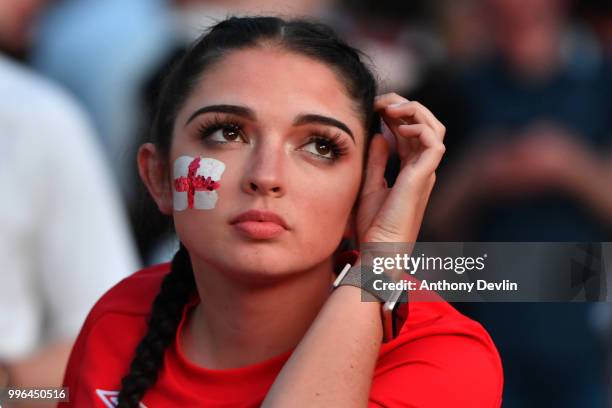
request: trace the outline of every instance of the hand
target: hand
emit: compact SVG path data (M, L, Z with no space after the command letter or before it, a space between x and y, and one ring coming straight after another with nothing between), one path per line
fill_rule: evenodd
M359 200L356 221L357 236L358 242L415 242L420 228L425 208L435 181L435 171L445 151L443 143L445 128L428 109L417 102L410 101L394 93L378 96L375 101L375 108L395 138L400 164L400 170L393 188L388 188L384 175L388 157L389 147L382 134L376 134L371 142L363 187Z
M572 180L578 169L582 169L592 160L585 148L578 140L562 128L553 124L543 123L536 123L528 128L518 141L510 145L502 146L490 150L483 155L480 177L486 190L498 198L513 196L553 189L566 189L572 184Z

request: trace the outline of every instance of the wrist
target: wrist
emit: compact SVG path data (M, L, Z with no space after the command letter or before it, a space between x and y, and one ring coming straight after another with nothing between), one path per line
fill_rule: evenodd
M396 283L398 281L386 274L374 274L370 266L361 264L361 256L359 256L352 265L348 262L338 276L333 284L334 292L345 286L344 292L349 291L354 293L353 297L360 296L360 307L378 311L382 324L382 341L385 342L389 341L396 337L399 330L396 319L398 305L402 300L403 295L407 296L403 289L387 290L383 290L376 288L374 282Z

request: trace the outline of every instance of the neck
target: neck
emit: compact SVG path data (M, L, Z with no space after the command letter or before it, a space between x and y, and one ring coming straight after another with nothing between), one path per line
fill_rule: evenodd
M187 357L196 364L211 369L229 369L257 363L268 359L294 348L299 343L330 293L333 277L332 258L310 269L266 285L260 283L256 286L243 284L237 285L237 280L226 273L206 264L192 260L197 288L201 300L186 321L182 335L182 346Z

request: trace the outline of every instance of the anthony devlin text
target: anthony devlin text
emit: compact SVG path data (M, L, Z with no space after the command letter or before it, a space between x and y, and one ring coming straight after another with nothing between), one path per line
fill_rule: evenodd
M423 280L419 282L403 280L398 282L385 282L382 280L377 280L373 281L373 288L380 291L385 290L393 291L398 290L420 290L443 291L456 291L471 292L475 289L477 291L518 291L518 283L505 279L501 281L488 281L480 279L475 282L451 282L444 280L431 281Z

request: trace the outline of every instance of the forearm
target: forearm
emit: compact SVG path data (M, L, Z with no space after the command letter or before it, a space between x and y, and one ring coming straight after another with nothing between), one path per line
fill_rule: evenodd
M366 407L374 369L378 356L382 339L382 325L380 315L380 302L361 302L361 288L345 285L335 289L323 306L307 332L277 377L263 403L262 407L315 407L319 406L348 407Z

